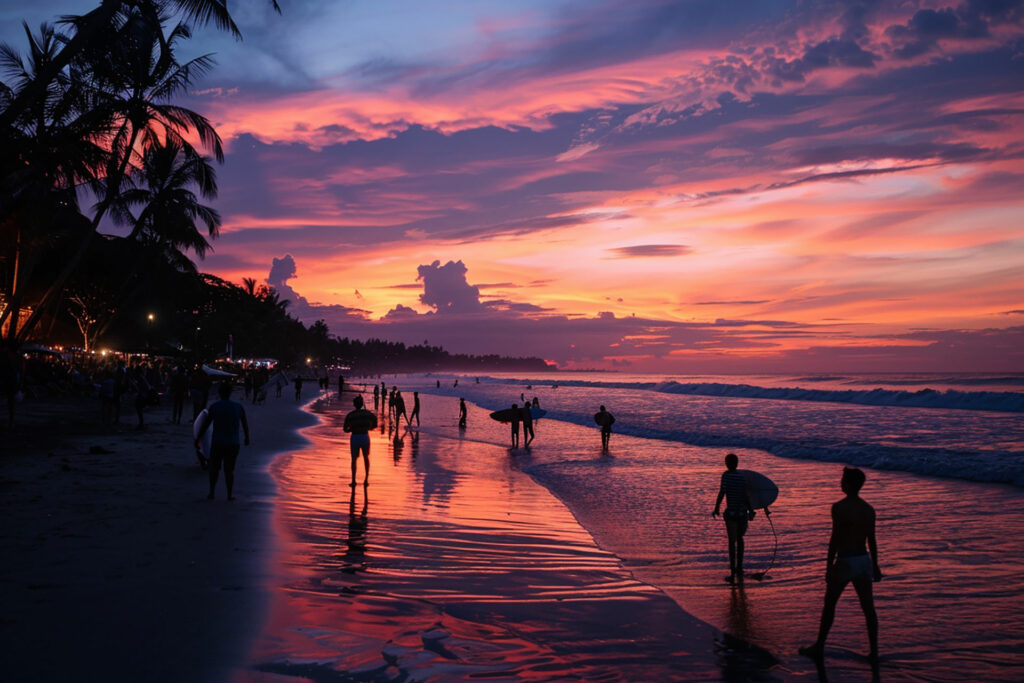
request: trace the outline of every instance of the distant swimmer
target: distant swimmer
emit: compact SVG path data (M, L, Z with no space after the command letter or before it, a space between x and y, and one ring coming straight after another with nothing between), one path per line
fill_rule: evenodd
M459 418L458 425L460 429L465 429L467 425L467 410L466 403L464 398L460 398L459 409Z
M718 517L722 500L726 499L726 509L723 515L727 528L730 571L730 575L726 580L730 583L743 583L744 535L747 531L748 521L753 519L754 512L747 493L746 478L743 474L737 471L738 457L733 453L728 453L725 458L727 469L721 476L720 488L712 516Z
M844 468L840 487L847 497L833 504L831 511L833 526L828 548L826 574L826 591L817 640L811 645L800 649L800 653L818 660L824 656L824 645L833 622L837 603L847 584L853 583L865 616L870 649L869 657L875 667L878 661L878 621L873 599L873 582L882 580L882 575L878 562L878 553L875 532L876 515L872 506L858 496L866 478L864 472L857 468Z
M523 426L524 447L528 447L534 438L534 431L533 422L530 403L526 402L521 410Z
M220 400L213 403L206 409L208 414L206 419L201 425L195 436L195 445L198 450L208 427L213 429L208 463L209 477L209 489L208 498L213 500L220 469L223 464L228 500L233 500L234 469L240 449L239 428L244 432L244 445L250 445L250 434L244 407L239 403L230 400L232 388L230 383L224 381L219 388Z
M365 409L362 396L356 396L353 400L354 410L347 414L344 421L343 430L351 434L350 441L351 463L351 487L355 488L359 453L362 453L364 465L364 485L368 484L370 442L369 432L377 427L377 418L373 413Z
M605 405L600 405L599 412L594 415L595 422L601 427L601 441L603 450L608 450L612 430L611 428L615 421L614 416L606 410Z
M519 445L519 427L521 418L518 404L513 403L511 407L512 411L511 420L511 440L512 448L517 448Z

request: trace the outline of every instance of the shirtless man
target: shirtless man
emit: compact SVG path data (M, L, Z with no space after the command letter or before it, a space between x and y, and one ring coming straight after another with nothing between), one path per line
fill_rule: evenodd
M511 407L512 408L511 427L511 436L512 448L519 448L519 427L521 419L521 415L517 404L513 403Z
M826 593L817 640L811 645L800 649L801 654L819 660L824 656L824 645L833 622L837 603L847 584L852 582L865 615L870 648L869 658L875 665L878 660L878 622L873 600L872 582L882 580L875 536L875 513L874 508L858 496L865 479L863 471L856 468L844 468L840 487L847 496L832 506L833 527L828 549L826 573Z

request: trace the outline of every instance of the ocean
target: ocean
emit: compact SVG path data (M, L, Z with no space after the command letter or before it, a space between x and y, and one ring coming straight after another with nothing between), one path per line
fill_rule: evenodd
M1024 544L1017 534L1024 524L1024 375L647 376L612 373L562 373L529 377L455 374L384 377L387 386L399 385L411 410L412 391L421 391L425 419L419 429L388 432L373 460L387 465L389 477L407 477L416 484L389 484L388 499L407 496L451 516L466 471L495 467L503 473L503 489L523 490L522 475L549 492L571 516L559 533L574 525L629 579L671 598L685 614L774 656L762 673L781 679L819 675L795 650L813 640L820 612L831 503L842 497L838 484L843 464L861 466L868 474L862 496L876 508L882 581L875 585L884 678L900 680L1022 680L1024 670ZM325 423L310 432L315 446L276 465L275 476L295 504L286 504L283 524L299 545L312 543L306 518L354 519L345 503L349 488L332 488L347 475L347 456L338 424L348 401L326 400L315 406ZM766 575L737 588L723 583L728 569L724 525L711 517L725 452L737 452L741 468L757 470L775 480L781 491L769 517L758 515L747 534L746 570ZM828 645L826 663L831 679L856 680L866 675L862 655L867 649L863 620L852 588L842 600ZM536 440L530 448L508 449L507 427L487 419L486 413L535 396L547 414L536 424ZM602 403L617 417L609 450L603 453L592 415ZM409 455L406 434L413 445L431 439L437 456ZM325 563L320 556L301 575L336 572L336 559ZM459 396L472 405L468 429L457 429ZM380 569L410 555L408 551L367 563ZM481 517L486 498L464 506L469 519ZM300 582L302 596L320 592L316 585ZM327 461L334 483L325 486ZM420 549L426 558L439 549Z

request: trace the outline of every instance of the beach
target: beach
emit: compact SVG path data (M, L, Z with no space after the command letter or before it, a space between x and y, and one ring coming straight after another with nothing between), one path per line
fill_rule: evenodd
M370 484L349 487L348 438L340 424L354 394L324 394L302 407L289 396L248 407L254 443L241 454L234 502L205 500L206 478L191 450L190 426L161 423L161 407L149 412L145 431L95 426L92 406L66 401L26 407L13 438L6 440L2 472L4 528L2 585L7 609L2 634L12 680L322 681L347 680L717 680L870 679L863 620L852 592L843 598L822 671L795 651L813 638L821 605L829 504L839 498L838 465L740 447L741 466L770 474L783 491L769 523L763 514L753 521L747 539L747 570L767 573L741 587L726 586L725 530L710 516L725 448L615 432L609 452L601 452L596 428L572 422L583 390L537 388L550 414L539 421L532 448L508 448L508 428L487 416L519 391L517 382L492 380L470 387L433 389L434 378L402 376L393 380L422 393L422 426L382 425L372 433ZM1004 535L1024 523L1019 487L870 469L863 496L877 506L883 581L875 588L881 624L882 677L891 680L1018 680L1021 670L1019 613L1024 556ZM736 411L739 399L675 398L715 429L717 410ZM971 418L957 412L948 430L934 413L932 431L918 436L929 448ZM1003 449L1016 447L999 414L977 416ZM819 404L816 421L861 415L865 409ZM457 428L458 393L473 395L466 430ZM773 408L763 401L754 416L769 425ZM623 430L635 422L614 403ZM917 430L925 416L904 422ZM906 441L895 431L886 440Z
M146 430L135 431L135 416L126 406L119 429L100 425L97 398L56 398L20 403L15 429L4 432L0 471L2 530L0 534L0 590L5 608L0 627L5 681L228 681L244 659L269 604L268 557L272 543L273 482L266 469L275 453L302 446L297 430L314 419L291 400L282 399L259 406L247 405L254 445L243 448L236 471L236 501L225 501L222 477L217 500L206 500L208 477L198 465L191 441L192 423L169 424L170 406L148 409Z

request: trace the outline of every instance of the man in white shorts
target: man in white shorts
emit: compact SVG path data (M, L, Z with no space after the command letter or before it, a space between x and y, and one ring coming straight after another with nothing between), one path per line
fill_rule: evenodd
M872 506L859 497L859 492L866 478L862 470L855 468L844 468L840 487L847 496L832 506L833 529L828 548L826 575L826 593L817 640L811 645L800 649L800 653L819 661L824 655L824 645L833 622L837 603L847 584L853 583L866 619L870 648L869 658L874 666L878 663L878 622L873 600L873 581L880 581L882 577L878 562L878 554L875 536L875 512Z
M364 486L368 485L370 439L369 432L377 427L377 418L373 413L365 409L362 396L356 396L353 400L355 409L346 415L343 427L344 431L350 433L351 467L352 480L349 486L355 488L359 453L362 453L364 464Z

